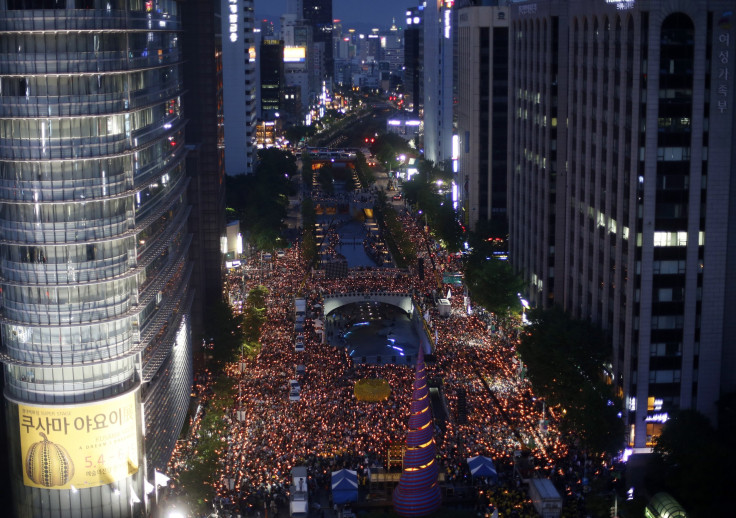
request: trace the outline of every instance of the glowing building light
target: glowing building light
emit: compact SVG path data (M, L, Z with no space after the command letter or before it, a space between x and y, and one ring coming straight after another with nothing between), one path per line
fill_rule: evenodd
M444 10L444 35L445 39L449 39L450 38L451 30L451 11L449 8Z

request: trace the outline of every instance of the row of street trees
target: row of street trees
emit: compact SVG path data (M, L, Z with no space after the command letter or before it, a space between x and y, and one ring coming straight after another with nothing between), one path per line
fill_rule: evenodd
M397 266L401 268L415 265L417 254L414 244L410 239L402 224L399 220L395 209L387 202L385 194L379 193L375 207L375 213L376 219L382 231L383 237L388 247Z
M606 374L606 367L610 360L612 349L608 338L599 327L586 320L575 319L555 305L549 309L533 309L528 315L530 324L523 329L518 350L528 369L528 376L536 391L560 417L561 432L576 439L583 450L593 453L615 453L622 447L624 436L624 422L621 416L622 402L617 398Z
M255 357L260 351L260 340L261 330L266 318L266 299L268 295L268 289L260 284L250 290L244 302L242 314L235 314L229 304L224 299L208 311L206 332L215 346L211 351L210 365L215 373L221 373L226 363L239 360L241 353L248 357Z
M318 256L318 245L315 234L316 216L316 212L312 198L307 198L302 201L301 209L303 228L302 243L301 247L303 259L309 268L316 263Z
M605 374L613 351L609 338L599 327L586 320L575 319L556 306L549 309L534 309L527 314L529 325L522 328L520 345L518 349L536 393L541 395L561 420L561 431L567 435L573 435L582 448L592 453L615 452L623 445L624 427L620 414L622 406ZM465 259L465 281L472 300L494 314L499 321L509 323L509 319L517 319L522 308L519 295L525 288L524 282L508 262L497 258L505 255L506 243L498 234L499 226L482 225L471 237L472 251Z
M371 152L381 164L385 167L387 171L393 171L397 169L399 162L397 157L402 154L413 153L417 152L409 146L408 142L398 135L391 133L383 133L377 137L370 147Z
M197 435L197 443L194 455L189 459L187 469L181 471L179 483L187 496L190 505L194 507L193 511L203 513L211 510L211 502L222 452L226 450L227 422L224 418L226 413L230 412L235 402L236 390L229 378L222 376L215 381L212 387L213 394L204 411Z
M458 219L458 215L453 206L452 201L448 195L451 189L453 175L438 167L432 161L420 159L417 168L418 172L411 180L404 182L402 189L408 203L416 208L423 215L430 230L436 241L449 251L454 252L460 250L463 240L464 231Z
M217 472L227 436L227 426L224 416L234 408L236 391L230 377L225 374L224 369L227 363L238 362L243 359L254 359L261 350L260 338L262 327L266 320L266 302L269 291L266 287L259 285L250 290L244 304L243 314L235 314L230 306L224 299L209 310L206 331L214 346L209 352L211 356L209 366L214 378L212 392L203 408L204 413L197 434L197 445L193 455L188 461L188 468L182 471L179 482L198 512L204 512L209 509Z
M258 150L259 163L254 174L250 175L226 176L226 191L227 215L229 220L239 220L244 231L249 233L251 242L259 249L266 250L283 247L284 243L281 234L288 209L288 196L296 194L296 188L289 178L297 173L296 157L292 153L274 148Z
M497 319L502 321L519 314L521 309L518 294L524 290L525 286L521 277L514 272L512 267L507 260L498 259L498 254L504 254L506 247L506 235L496 235L485 225L478 225L477 230L469 235L468 240L471 252L465 256L464 266L465 280L472 301L496 315Z
M356 156L355 163L355 169L362 186L366 188L371 186L375 181L375 177L374 173L372 169L368 164L364 154L362 152L358 152Z

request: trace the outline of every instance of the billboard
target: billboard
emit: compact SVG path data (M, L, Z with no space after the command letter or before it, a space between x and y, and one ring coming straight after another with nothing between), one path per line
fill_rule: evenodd
M120 396L100 402L70 406L41 406L18 404L21 448L24 485L48 489L79 489L109 484L134 474L139 470L138 446L137 391L133 391Z
M306 60L306 47L284 47L284 57L283 59L285 63L304 63Z

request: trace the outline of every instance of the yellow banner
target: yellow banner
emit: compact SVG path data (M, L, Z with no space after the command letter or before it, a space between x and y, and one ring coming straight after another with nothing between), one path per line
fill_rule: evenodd
M136 408L137 392L131 392L103 402L70 406L38 406L18 405L24 484L28 486L53 489L69 489L73 486L78 489L109 484L138 472L138 424Z

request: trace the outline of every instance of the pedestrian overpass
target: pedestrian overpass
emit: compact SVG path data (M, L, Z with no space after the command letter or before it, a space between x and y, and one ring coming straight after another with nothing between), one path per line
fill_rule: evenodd
M406 292L388 292L377 291L373 292L350 292L337 294L325 295L323 309L325 317L341 306L353 303L368 302L380 302L398 307L405 311L409 316L412 316L414 307L411 295Z

